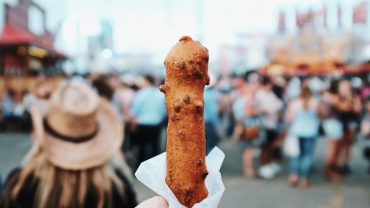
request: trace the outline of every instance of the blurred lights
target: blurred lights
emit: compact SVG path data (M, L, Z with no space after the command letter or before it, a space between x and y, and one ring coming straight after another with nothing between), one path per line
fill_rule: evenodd
M33 56L37 58L43 58L48 55L48 51L44 49L34 46L30 46L28 50L29 55Z
M31 58L29 61L29 67L34 70L41 70L42 68L42 63L38 60L34 58Z
M361 78L357 77L353 77L351 80L351 83L354 88L361 88L363 83L362 82Z
M23 56L27 54L27 50L26 47L22 46L20 46L19 48L18 46L17 53L19 56Z

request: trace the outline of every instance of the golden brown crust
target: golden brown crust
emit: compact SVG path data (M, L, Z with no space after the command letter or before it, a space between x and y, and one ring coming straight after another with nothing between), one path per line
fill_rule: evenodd
M166 77L165 84L159 88L165 94L167 111L169 117L167 133L167 169L166 182L181 204L190 207L206 198L208 194L204 181L208 173L206 168L205 159L205 132L203 111L204 103L203 94L204 86L209 83L208 70L208 50L198 42L193 41L190 37L184 36L180 40L171 50L165 59L166 73Z

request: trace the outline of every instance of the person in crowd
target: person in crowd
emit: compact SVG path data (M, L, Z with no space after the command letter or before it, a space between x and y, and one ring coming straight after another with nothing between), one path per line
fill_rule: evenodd
M261 143L262 133L262 123L260 115L259 107L256 101L256 96L259 84L259 78L257 74L250 74L248 77L248 85L244 84L243 91L242 89L243 95L236 99L233 105L233 114L236 121L234 132L232 138L232 142L240 142L243 150L242 154L243 166L243 172L245 177L249 179L254 179L256 176L254 168L253 160L253 156L256 149L260 147Z
M109 78L109 83L112 88L114 92L113 94L113 98L118 102L120 110L121 113L124 121L126 121L129 117L130 113L130 109L134 95L134 91L124 82L120 80L120 78L116 75L114 75Z
M30 124L30 119L29 112L26 105L25 94L26 93L23 89L21 92L21 96L18 97L15 108L13 113L15 117L16 121L16 131L23 131L28 130L30 129L29 122Z
M337 170L337 159L339 156L340 140L343 136L343 128L342 124L339 119L339 114L337 110L336 105L338 93L338 86L339 80L331 80L330 85L328 90L324 91L322 95L323 112L323 120L322 124L324 132L324 136L328 138L329 142L328 143L326 163L326 177L331 181L336 182L342 179Z
M287 101L298 98L300 96L300 92L302 84L300 79L298 77L294 77L290 79L287 85L286 90L285 97Z
M218 93L218 103L221 120L222 130L221 134L226 137L230 137L233 132L235 124L235 119L232 110L232 106L236 99L242 96L242 92L245 85L245 80L241 77L231 77L223 75L217 80L215 88L217 89Z
M30 116L32 101L34 98L33 94L27 90L26 91L25 89L21 91L21 107L22 112L20 113L21 119L21 127L22 131L24 131L28 132L32 129L31 118L31 114Z
M273 85L272 90L277 97L282 101L283 101L286 87L286 79L284 77L278 76L273 78Z
M35 142L19 168L12 171L5 183L4 190L0 200L0 208L20 207L29 208L51 207L58 208L66 207L107 208L120 208L125 207L132 208L137 205L135 194L127 177L114 165L110 162L119 151L123 138L123 129L109 102L98 97L91 87L81 80L70 80L65 83L53 93L48 104L48 112L44 115L34 110L33 119L37 135Z
M307 85L312 93L313 93L314 97L318 98L318 99L320 98L322 93L324 89L324 82L318 77L309 77L307 81Z
M35 96L32 92L27 90L28 89L23 89L21 95L22 93L22 98L24 106L25 106L25 110L28 112L32 111L31 110L31 107L34 101L35 97Z
M367 160L369 164L368 168L368 172L370 175L370 95L369 95L366 101L365 106L365 114L363 117L361 124L361 136L365 139L365 143L363 152L364 156Z
M272 179L277 173L281 171L281 167L272 158L276 148L276 139L278 138L279 128L278 124L280 117L280 113L283 107L282 101L276 96L272 90L273 85L269 77L263 76L261 79L262 86L261 86L256 95L256 101L258 104L261 115L262 113L263 125L266 132L264 143L262 146L261 162L261 167L259 170L259 175L263 178L268 179Z
M130 111L132 103L135 93L125 82L121 81L119 77L117 76L113 76L109 78L109 83L112 88L114 92L113 94L113 98L117 103L119 107L120 113L122 116L124 123L127 123L129 118L130 118Z
M221 76L216 85L217 90L218 88L219 96L219 108L222 120L223 133L225 136L232 137L234 130L235 123L235 119L233 111L233 105L237 99L243 96L245 85L245 81L243 77L239 76L234 76L230 77L226 76Z
M98 76L100 77L96 77L92 82L92 85L96 90L99 95L100 96L105 99L109 101L113 107L114 110L121 120L123 120L123 115L121 112L119 101L114 96L115 91L113 87L111 86L109 82L108 77L102 76Z
M352 145L354 141L356 136L356 132L357 124L356 122L362 109L360 97L355 93L349 81L345 80L341 80L338 85L338 94L336 102L336 106L339 117L340 122L342 123L343 129L343 137L342 137L339 151L339 155L341 160L337 162L341 163L338 167L343 176L350 173L349 161L351 152Z
M100 97L108 101L111 105L116 115L119 117L121 125L124 126L123 117L123 115L120 110L120 106L118 101L114 95L114 88L110 85L108 77L99 75L99 76L94 77L94 79L88 81L92 81L92 85L97 92ZM130 177L131 177L131 173L130 175L131 170L127 163L124 161L130 162L125 156L125 152L121 152L123 153L118 155L114 158L113 163L118 164L124 168L120 169L125 173Z
M284 122L284 116L282 116L286 114L286 108L287 104L285 98L286 90L287 86L286 78L277 76L279 77L273 77L273 85L272 90L282 103L283 107L281 109L279 113L279 118L278 122L277 129L278 134L273 145L273 150L272 157L275 161L276 164L283 161L283 155L282 148L286 134L286 126ZM279 170L278 165L277 167L276 165L275 170Z
M31 99L27 101L30 103L28 103L31 107L32 108L34 107L44 115L48 112L48 101L51 95L52 91L52 87L50 83L47 79L47 78L42 76L37 78L35 91L34 94L35 94L34 97L28 97L28 99Z
M164 96L155 85L155 78L147 74L142 81L140 90L136 94L134 98L132 103L131 114L132 117L130 121L131 130L134 134L133 137L134 143L136 143L138 147L138 164L160 153L160 137L161 125L162 121L166 115L166 112Z
M219 108L218 104L217 93L214 88L215 81L216 81L214 76L210 76L210 82L209 86L205 88L204 95L204 116L206 139L206 152L207 154L216 146L219 139L220 120L219 117Z
M114 91L112 87L109 84L106 78L107 77L102 76L98 76L100 77L95 78L91 83L94 88L96 89L98 94L102 97L108 100L108 101L112 101L114 93Z
M85 80L87 81L91 84L98 79L102 77L102 75L96 71L92 71L91 73L88 73L84 75Z
M23 96L21 95L20 99L18 99L17 98L16 103L13 113L16 118L17 116L17 120L20 120L25 112L26 110L25 106L23 102Z
M366 80L365 79L364 84L363 88L362 88L360 93L362 101L365 102L366 102L366 101L370 96L370 80Z
M25 96L24 100L26 109L28 110L31 115L32 132L31 135L32 142L33 142L37 139L36 136L36 130L33 125L34 117L33 115L37 115L39 112L42 116L46 116L46 115L48 111L48 105L49 99L53 90L51 85L48 80L45 77L41 76L36 79L36 86L33 92L34 93L29 93Z
M294 137L298 140L299 150L299 154L291 159L290 170L290 174L288 182L290 186L296 186L298 183L301 188L306 188L309 186L309 182L308 182L310 171L312 164L315 145L317 139L319 127L319 118L320 106L318 100L314 99L312 94L308 87L303 85L301 90L300 97L293 100L289 102L286 116L286 120L289 125L290 123L289 134Z
M113 93L113 99L118 108L117 110L118 110L121 116L123 122L125 126L129 126L130 118L131 118L130 113L131 105L135 94L133 90L123 81L122 82L118 76L119 75L114 75L109 78L108 82L114 92ZM134 162L133 144L132 137L130 133L130 128L125 128L124 131L125 142L122 146L121 148L125 159L132 167Z
M16 117L14 113L17 104L16 99L16 91L11 88L9 88L3 98L2 103L2 110L5 126L5 130L8 131L14 131L15 129L16 121Z

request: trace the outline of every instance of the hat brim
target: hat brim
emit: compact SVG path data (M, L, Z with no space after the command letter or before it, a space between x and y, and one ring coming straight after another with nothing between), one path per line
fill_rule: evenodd
M98 131L95 137L88 141L80 143L75 143L67 142L52 136L43 130L43 141L40 141L42 149L45 153L48 160L54 165L63 169L72 170L81 170L96 167L102 165L112 158L114 154L118 153L123 142L123 124L115 113L110 103L104 99L100 99L100 101L96 117L96 120L99 127Z

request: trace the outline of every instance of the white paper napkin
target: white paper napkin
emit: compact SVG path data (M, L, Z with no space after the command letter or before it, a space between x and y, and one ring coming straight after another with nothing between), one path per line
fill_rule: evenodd
M141 163L138 169L135 174L138 180L140 181L149 188L167 200L169 204L169 208L186 208L177 199L165 182L166 170L166 152L159 155ZM206 163L208 174L205 180L205 184L208 191L208 197L199 203L195 204L192 208L217 208L222 196L225 189L221 176L220 169L225 156L223 152L216 146L208 155L206 158Z

